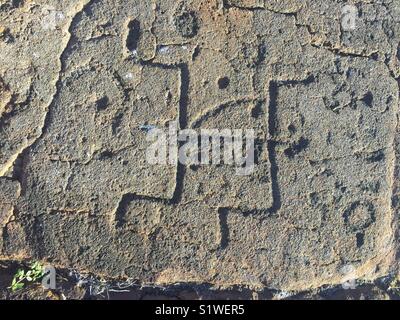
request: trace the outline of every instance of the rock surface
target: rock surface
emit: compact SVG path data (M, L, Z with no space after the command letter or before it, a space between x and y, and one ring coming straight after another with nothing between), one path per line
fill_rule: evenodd
M344 2L331 0L151 0L45 0L0 0L0 255L9 258L34 258L115 278L127 277L151 284L196 283L296 291L343 283L348 275L358 279L373 280L397 271L399 169L397 156L400 151L398 128L400 57L400 4L397 0L353 1L358 11L355 30L347 31L342 26ZM230 166L150 165L146 160L146 126L165 127L174 120L181 129L255 129L257 141L256 169L250 176L237 176Z

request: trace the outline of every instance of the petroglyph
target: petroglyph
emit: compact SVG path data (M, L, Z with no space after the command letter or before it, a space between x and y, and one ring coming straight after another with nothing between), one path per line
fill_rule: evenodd
M393 1L382 1L376 4L359 1L356 31L343 30L341 1L204 0L172 1L95 0L85 1L53 1L22 1L15 7L13 0L0 3L0 251L3 257L32 257L113 277L130 277L141 283L166 284L192 282L299 291L341 283L343 276L340 271L346 265L353 264L357 278L375 279L397 269L398 157L399 60L400 25L396 20L399 4ZM235 176L235 168L224 165L153 165L146 162L147 136L152 129L166 129L175 121L178 129L252 129L255 133L255 170L250 176Z

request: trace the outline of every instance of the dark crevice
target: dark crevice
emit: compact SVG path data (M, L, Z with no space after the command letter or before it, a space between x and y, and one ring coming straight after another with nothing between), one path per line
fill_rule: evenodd
M385 160L385 154L383 150L381 150L374 152L373 154L366 159L367 163L373 163L380 162L384 160Z
M281 208L281 197L278 177L279 171L279 167L277 163L276 156L276 147L277 143L273 141L269 141L268 144L268 150L270 162L271 172L271 182L272 196L273 200L272 207L267 211L271 214L274 214L278 212Z
M179 120L180 128L182 129L187 128L188 122L187 112L189 101L189 88L190 76L189 69L187 64L181 64L177 66L180 68L181 72L181 80L180 84L181 86L180 91L179 112Z
M276 134L278 128L277 121L277 115L278 93L278 83L273 81L271 81L269 87L269 97L270 101L269 105L268 120L269 131L270 137L274 137Z
M180 92L179 109L179 128L183 129L187 128L188 122L187 117L187 112L189 100L189 84L190 78L189 69L186 64L181 64L177 67L181 70ZM176 184L175 189L173 196L171 200L171 204L178 204L181 200L183 192L184 186L184 180L186 169L184 165L178 163L177 166ZM185 143L182 141L178 141L178 150Z
M134 19L135 20L131 20L128 24L128 33L126 41L126 46L129 51L132 51L137 50L140 37L140 32L141 28L140 27L140 23L138 20Z
M181 201L184 188L184 180L186 172L186 170L185 166L179 163L178 162L177 169L176 180L176 184L172 199L171 199L169 203L170 205L175 204L179 204Z
M361 248L364 244L364 234L362 233L357 233L356 236L356 244L357 248Z
M307 79L299 80L289 80L279 81L278 84L280 86L293 86L302 85L307 86L315 82L316 80L315 76L313 75L311 75L306 78Z
M123 120L123 113L117 113L113 119L112 120L111 128L114 135L118 133L118 129L121 125Z
M228 219L229 209L225 208L219 208L218 210L218 214L220 230L220 249L222 250L226 249L229 243L229 234Z
M265 102L265 100L257 100L254 107L251 111L251 116L256 119L260 117L260 116L264 114L264 110L263 109Z
M279 169L276 158L276 144L273 140L269 140L267 145L270 164L271 186L272 197L273 199L272 207L267 211L271 214L275 214L280 210L281 206L281 201L280 190L278 180L278 175ZM268 120L269 132L270 138L274 137L276 133L277 129L277 125L276 121L277 117L278 86L277 82L271 81L269 87L269 99Z
M200 45L197 45L194 50L192 56L192 61L195 61L196 59L199 55L201 51L200 47L198 46Z

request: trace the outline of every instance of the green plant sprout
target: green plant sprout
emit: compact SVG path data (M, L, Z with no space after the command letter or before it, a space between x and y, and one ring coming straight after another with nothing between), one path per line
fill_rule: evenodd
M41 279L44 275L44 267L38 262L34 262L30 267L30 269L26 272L22 269L18 269L18 270L14 276L11 285L8 289L11 289L13 292L23 288L25 286L26 282L35 282Z

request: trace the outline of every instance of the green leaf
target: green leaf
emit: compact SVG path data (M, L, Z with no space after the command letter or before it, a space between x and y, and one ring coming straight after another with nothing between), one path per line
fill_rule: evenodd
M43 267L42 266L39 262L35 262L31 267L33 269L38 271L42 270Z
M23 288L24 287L24 283L17 283L12 287L12 291L15 291Z
M25 271L21 269L19 269L16 274L16 277L20 278L24 277L25 273Z

